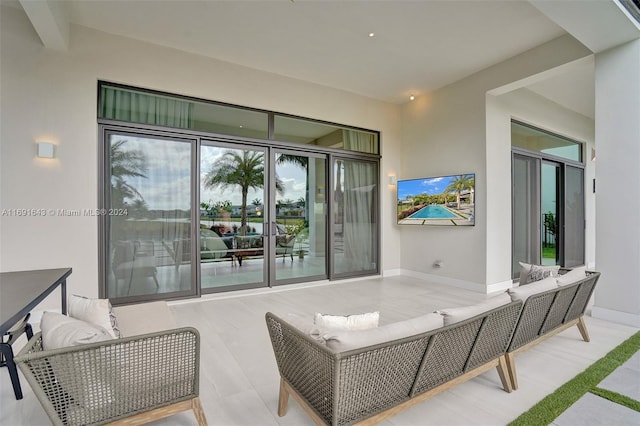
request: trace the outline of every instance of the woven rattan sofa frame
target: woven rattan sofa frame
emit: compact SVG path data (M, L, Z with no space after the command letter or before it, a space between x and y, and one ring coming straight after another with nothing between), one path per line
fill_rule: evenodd
M316 424L339 426L355 424L375 424L496 366L504 391L512 391L504 356L522 307L522 302L516 301L455 324L424 333L345 352L335 352L272 313L266 313L266 320L281 378L279 396L278 415L286 415L289 396L293 397Z
M516 355L569 328L576 325L584 341L589 343L590 339L583 316L601 273L588 271L586 277L574 283L531 296L525 301L520 318L514 332L513 337L506 354L506 358L513 389L518 389L517 376L515 362Z
M200 335L192 326L53 350L43 350L41 333L37 333L21 351L15 360L50 419L53 425L94 424L136 425L146 423L192 409L199 426L207 424L199 398ZM94 410L80 419L74 419L68 413L68 408L78 404L73 395L79 395L91 388L97 393L96 386L105 383L121 382L121 386L110 387L104 394L104 403Z

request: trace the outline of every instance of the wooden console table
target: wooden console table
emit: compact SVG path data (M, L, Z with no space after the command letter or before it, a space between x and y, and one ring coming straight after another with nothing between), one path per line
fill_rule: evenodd
M59 286L61 287L62 314L67 314L66 280L72 271L71 267L55 269L9 272L0 273L0 335L2 336L14 325L40 303ZM16 366L13 359L13 351L9 344L1 343L0 348L2 355L4 355L12 383L16 399L23 399Z

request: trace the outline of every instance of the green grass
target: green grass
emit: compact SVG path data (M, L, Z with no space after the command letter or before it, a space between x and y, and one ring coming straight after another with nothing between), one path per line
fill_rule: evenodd
M563 385L554 392L546 397L528 411L524 413L508 425L513 426L548 425L587 392L590 392L640 412L640 402L614 392L598 388L597 385L606 377L638 351L640 347L640 332L638 332L603 357L573 379Z
M556 259L556 247L554 246L552 247L543 247L542 250L542 258L549 259Z

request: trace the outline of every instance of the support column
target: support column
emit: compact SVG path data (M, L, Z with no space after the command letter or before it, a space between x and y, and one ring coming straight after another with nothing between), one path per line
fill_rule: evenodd
M595 92L596 106L595 110L596 184L596 268L602 275L595 292L595 302L592 314L596 317L640 327L640 281L638 269L640 265L640 40L635 40L595 55Z

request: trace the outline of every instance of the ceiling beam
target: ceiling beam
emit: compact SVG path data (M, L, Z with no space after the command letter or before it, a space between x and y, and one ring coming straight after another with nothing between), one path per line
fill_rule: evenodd
M48 0L19 0L32 25L40 38L45 47L63 51L68 49L69 37L69 22L62 8L61 3Z
M529 0L530 3L558 25L564 29L593 52L598 53L608 49L631 41L640 38L640 25L618 1L614 0L588 1L563 1Z

